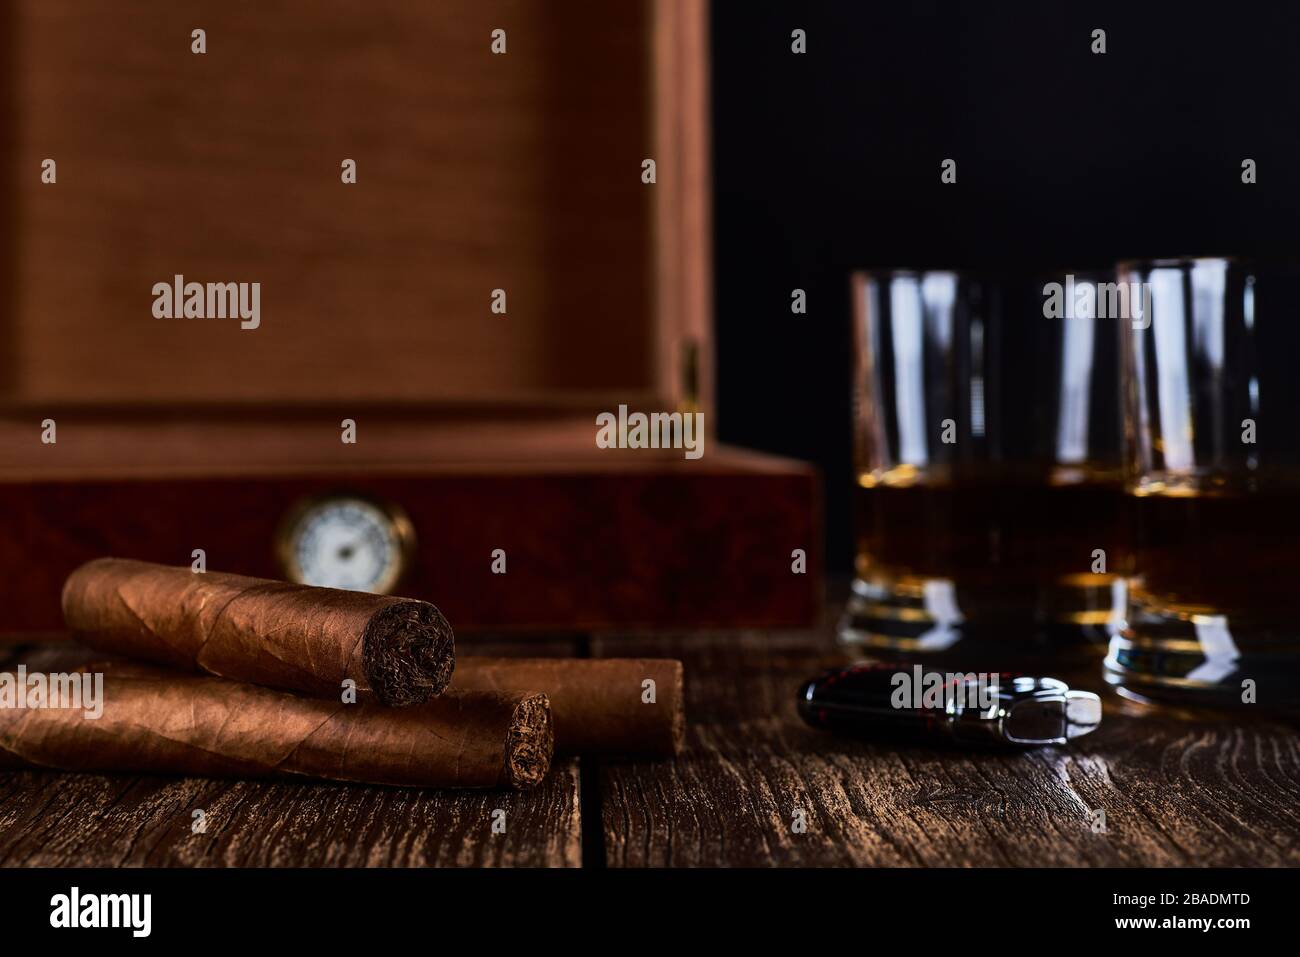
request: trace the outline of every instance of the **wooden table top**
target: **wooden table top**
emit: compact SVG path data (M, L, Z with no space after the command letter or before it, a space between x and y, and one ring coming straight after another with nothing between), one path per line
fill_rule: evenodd
M533 792L443 792L355 786L23 771L0 773L0 866L612 866L1215 866L1300 864L1300 741L1293 726L1278 721L1183 716L1131 705L1106 692L1106 715L1100 730L1066 748L995 752L900 746L843 739L804 726L794 711L799 681L842 660L823 629L801 634L721 633L650 637L620 636L510 643L463 640L461 650L497 653L677 656L686 662L688 748L673 761L647 762L571 759L559 761L547 781ZM11 664L41 656L30 648L3 652ZM496 810L505 810L505 834L491 832ZM1094 830L1097 809L1105 811L1105 832ZM195 810L203 810L206 828L195 831Z

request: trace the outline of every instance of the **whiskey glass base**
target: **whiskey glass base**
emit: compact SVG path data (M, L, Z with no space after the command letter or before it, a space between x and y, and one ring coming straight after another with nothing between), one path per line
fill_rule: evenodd
M1134 597L1125 622L1112 635L1103 666L1105 680L1124 697L1145 702L1232 709L1255 706L1267 711L1290 711L1300 707L1300 629L1252 618L1249 614L1224 614L1209 608L1160 604Z
M984 657L989 664L1001 667L1046 657L1077 656L1095 661L1113 631L1122 625L1127 596L1123 579L1106 575L1072 575L1053 580L1011 586L1004 583L963 583L950 579L906 575L854 579L849 601L838 627L838 642L847 649L868 656L941 655L946 658Z

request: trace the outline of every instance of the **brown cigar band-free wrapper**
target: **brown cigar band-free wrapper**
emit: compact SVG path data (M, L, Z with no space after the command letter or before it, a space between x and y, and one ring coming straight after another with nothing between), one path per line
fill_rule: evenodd
M243 778L300 777L385 785L449 788L531 787L542 780L550 766L553 744L550 710L544 695L525 693L452 692L408 709L316 699L213 677L176 673L148 666L108 663L88 666L82 672L104 671L103 713L97 720L74 708L0 708L0 765L41 767L75 771L126 771Z
M102 651L338 700L344 679L355 681L360 700L373 696L386 705L412 705L441 693L451 678L455 658L453 631L438 609L428 602L308 586L106 557L87 563L69 575L61 596L65 621L81 642Z
M460 656L452 683L452 690L479 691L527 690L544 693L550 701L555 729L555 746L558 754L602 753L653 757L670 757L680 749L684 736L683 668L680 660L639 658L581 659L513 658ZM653 680L654 701L650 703L646 680Z

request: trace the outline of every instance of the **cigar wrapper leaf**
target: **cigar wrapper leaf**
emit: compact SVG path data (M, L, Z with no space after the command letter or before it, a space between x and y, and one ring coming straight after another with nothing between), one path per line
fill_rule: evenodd
M79 641L99 651L336 700L347 678L355 682L359 700L370 698L395 706L415 704L442 693L450 680L455 660L453 630L438 609L428 602L309 586L111 558L89 562L71 573L61 595L65 621Z
M206 676L185 674L134 664L98 663L77 670L104 673L103 715L89 720L79 708L0 708L0 766L54 768L73 771L123 771L245 778L308 778L372 784L440 788L529 788L542 780L549 768L554 744L550 708L544 695L528 693L453 692L409 708L390 708L374 703L344 704Z

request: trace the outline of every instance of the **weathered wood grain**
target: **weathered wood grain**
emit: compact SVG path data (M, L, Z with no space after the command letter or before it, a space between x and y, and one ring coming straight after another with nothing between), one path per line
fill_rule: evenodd
M0 866L580 866L582 830L578 762L557 761L545 782L534 791L441 791L298 782L264 782L25 771L0 773ZM11 648L0 651L0 660L53 671L86 658L86 650L68 643L39 649ZM527 647L531 654L571 653L573 641L558 640ZM519 645L488 641L469 643L490 653L508 653ZM505 833L492 833L493 813L504 810ZM195 832L195 810L203 810L205 830Z
M390 788L24 771L0 774L0 866L580 866L581 857L577 762L559 763L541 787L528 793L406 790ZM493 813L505 811L505 833L492 834ZM204 811L205 831L195 833L194 810Z
M589 643L594 655L665 655L685 660L688 719L687 750L672 762L560 762L542 789L526 794L421 791L328 785L17 772L0 775L0 865L367 865L726 866L1267 866L1300 864L1300 738L1290 723L1159 711L1125 703L1108 693L1102 729L1072 746L1023 752L983 752L858 741L807 729L795 715L794 696L801 679L842 660L823 633L774 635L724 633L655 639L598 637ZM538 645L473 641L478 653L571 653L575 643L562 640ZM491 835L491 811L506 810L507 834ZM66 649L23 658L48 669ZM1100 687L1092 671L1067 677L1077 686ZM206 812L207 832L192 834L192 811ZM1095 810L1105 811L1105 832L1093 832ZM807 830L792 827L801 809Z
M1105 691L1107 712L1101 730L1069 747L1017 752L980 752L857 741L809 729L796 717L795 696L800 680L840 660L826 637L746 635L689 636L672 642L605 639L593 643L596 654L659 654L681 656L687 665L688 750L673 763L613 763L599 767L603 842L608 866L1193 866L1296 865L1300 860L1300 742L1292 726L1271 721L1179 716L1126 703ZM1069 677L1075 685L1102 689L1092 672ZM1095 809L1105 811L1105 833L1093 832ZM802 809L807 831L796 833L793 820Z

